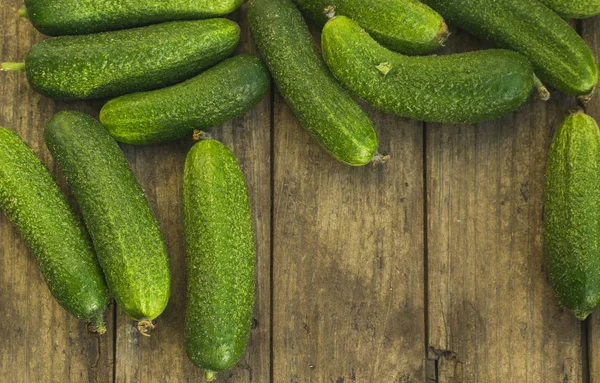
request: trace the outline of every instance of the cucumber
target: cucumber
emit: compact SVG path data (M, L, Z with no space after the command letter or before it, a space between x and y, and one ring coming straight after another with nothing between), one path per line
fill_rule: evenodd
M490 50L443 56L427 56L409 57L391 51L378 44L355 21L343 16L338 16L329 21L323 29L322 38L323 55L327 64L338 80L364 100L387 112L429 122L458 123L471 123L496 118L511 112L527 100L533 87L534 77L530 62L520 54L505 50Z
M252 55L240 55L227 60L191 79L168 88L123 96L109 101L100 111L100 121L117 141L132 144L146 144L163 142L183 137L194 129L207 129L241 115L253 107L268 93L270 86L270 77L267 69L260 59Z
M152 320L162 313L169 300L171 279L166 248L160 229L142 189L132 173L122 152L115 141L99 123L90 116L74 111L57 112L47 124L43 134L46 144L69 184L81 209L85 223L89 231L101 266L105 274L109 289L117 303L128 316L139 322L138 327L144 336Z
M36 29L42 33L51 36L72 35L85 34L124 29L168 21L188 19L200 19L217 17L234 12L245 0L168 0L99 0L95 1L67 0L25 0L25 7L18 11L20 16L28 18Z
M216 372L228 370L238 362L247 344L251 328L254 299L255 277L255 250L253 221L243 174L233 153L220 142L208 139L195 144L187 155L184 170L182 203L187 275L187 306L185 318L185 340L187 355L198 367L206 369L207 380L213 380Z
M370 163L377 149L378 143L377 136L369 118L333 77L317 53L307 26L301 14L290 0L251 0L248 13L251 30L265 61L271 72L280 93L299 121L300 125L309 131L319 144L334 157L344 163L355 166L360 166Z
M172 22L140 28L92 35L59 37L45 40L32 47L27 54L24 64L4 63L2 69L9 70L14 69L25 70L30 84L38 92L54 99L91 99L117 96L135 92L155 89L174 84L189 78L229 56L236 50L240 36L240 29L236 23L225 19L212 19L209 20Z
M13 223L29 246L41 272L52 294L64 309L81 320L92 321L99 333L106 332L103 315L108 303L108 291L88 235L78 218L70 208L63 194L46 168L29 147L13 132L0 126L0 208Z
M430 0L426 2L439 12L448 20L479 37L493 42L503 47L517 51L527 57L531 62L538 77L544 82L565 93L589 97L597 84L598 78L598 70L593 53L576 31L555 13L536 0Z
M544 212L545 248L550 283L554 289L560 304L575 315L578 319L583 320L600 305L600 133L596 123L591 117L579 112L568 117L556 133L553 139L548 157L546 175Z
M569 0L541 0L539 1L553 10L561 16L565 18L573 18L577 19L586 18L599 14L600 14L600 0L579 0L575 1Z
M326 15L327 11L333 11L337 14L346 16L356 21L379 42L390 49L409 54L424 54L440 48L449 36L448 28L442 17L426 5L416 0L390 0L386 1L376 0L294 0L301 11L311 19L323 25L328 19Z

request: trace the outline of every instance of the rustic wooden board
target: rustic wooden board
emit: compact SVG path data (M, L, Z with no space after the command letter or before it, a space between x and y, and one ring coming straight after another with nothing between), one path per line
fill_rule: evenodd
M4 215L0 215L0 299L2 303L0 311L0 380L8 382L112 382L113 345L112 332L112 309L108 313L108 333L102 336L89 333L85 324L72 317L53 299L23 241ZM38 95L30 89L23 73L3 73L0 77L0 124L17 132L34 150L53 172L55 176L59 174L43 141L43 125L57 111L66 107L91 112L95 106L81 103L67 104L55 102ZM0 56L2 60L21 61L31 45L40 40L42 36L35 31L28 22L18 19L16 12L23 2L16 0L2 1L0 8ZM71 198L64 181L59 178L59 183Z
M558 308L552 291L546 279L542 237L542 200L546 155L554 131L575 104L574 98L554 93L551 101L546 103L535 99L519 111L502 119L473 126L427 125L427 194L428 314L429 358L435 361L437 382L578 382L582 381L582 360L580 326L574 317ZM459 31L453 34L447 50L460 51L481 48L481 43Z
M185 269L180 210L181 202L180 190L183 166L187 152L193 143L190 139L169 144L140 147L124 146L125 151L134 171L148 195L163 229L169 250L173 282L171 300L166 310L157 320L158 328L150 338L141 337L135 328L135 323L119 312L117 321L116 374L117 382L190 382L203 381L204 372L193 365L184 353L183 324L185 308ZM268 382L270 373L270 245L271 231L270 220L271 204L270 151L271 143L270 110L271 100L268 95L258 106L244 116L214 129L209 132L234 151L244 171L254 212L257 235L257 302L255 308L255 327L252 332L250 344L243 358L234 369L220 375L218 381L237 382ZM241 52L254 51L246 21L245 8L234 15L242 30Z
M217 380L231 382L403 382L600 382L600 315L595 315L582 326L569 314L559 309L546 279L542 243L542 204L545 164L550 138L576 99L554 92L551 102L534 101L516 113L494 122L464 126L426 125L367 109L380 135L381 151L393 157L384 167L352 168L335 162L300 127L279 96L268 96L250 114L212 130L212 134L233 149L243 165L254 210L258 250L257 304L250 346L238 366ZM166 236L174 280L171 301L151 338L140 337L132 322L116 309L107 314L109 332L101 338L88 333L85 325L71 317L52 299L22 240L4 216L0 215L0 340L0 381L21 382L201 382L203 373L187 359L183 346L183 319L185 303L185 275L180 213L180 184L185 155L193 143L188 139L168 144L143 147L123 146L126 156L147 193ZM17 131L52 170L69 197L73 200L42 141L43 124L58 110L73 108L97 115L101 103L58 103L32 92L21 73L1 73L0 78L0 124ZM22 0L5 0L0 8L0 60L21 61L30 46L42 38L29 24L14 17ZM466 34L455 30L444 53L478 49L484 45ZM600 17L578 23L586 40L599 52ZM242 26L243 52L255 52L243 9L232 16ZM595 97L586 110L600 121L600 97Z
M321 149L305 130L300 128L287 106L277 96L274 111L274 142L273 325L273 382L411 382L424 380L423 191L422 124L373 112L372 116L380 137L380 150L393 156L388 163L380 167L353 168L339 163Z

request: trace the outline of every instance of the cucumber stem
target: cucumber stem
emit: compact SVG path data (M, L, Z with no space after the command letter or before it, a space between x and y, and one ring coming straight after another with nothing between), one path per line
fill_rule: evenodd
M441 27L439 32L436 36L435 41L439 43L442 47L444 46L451 33L448 28L447 24L443 21L442 22Z
M28 12L26 6L24 6L18 10L18 16L22 18L29 19L28 14Z
M95 318L93 320L93 324L97 333L101 335L105 333L106 333L107 329L104 320L102 313Z
M534 85L536 88L539 96L541 100L546 101L550 100L550 93L547 88L546 88L538 77L534 74Z
M199 130L194 130L193 133L193 139L194 141L207 140L211 140L212 138L213 137L209 134L203 131Z
M155 326L151 320L142 320L138 322L137 328L141 335L149 337L150 336L149 332L155 328Z
M24 62L2 62L4 63L0 63L0 70L5 71L25 71L26 66Z
M586 95L579 96L578 98L584 106L585 105L590 101L593 96L595 92L595 87L591 92Z
M391 158L390 155L383 155L377 152L373 157L371 161L372 165L375 166L380 165L385 163Z
M324 11L325 14L328 19L332 19L335 18L335 6L332 5L325 8Z
M214 381L216 379L217 373L213 371L207 369L205 375L206 381Z

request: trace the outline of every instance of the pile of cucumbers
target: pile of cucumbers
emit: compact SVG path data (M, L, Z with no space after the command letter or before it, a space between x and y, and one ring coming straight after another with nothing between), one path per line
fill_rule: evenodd
M45 126L44 141L68 182L81 210L83 224L70 207L46 168L29 147L8 129L0 128L0 206L30 246L52 294L63 307L78 318L91 322L97 332L106 332L103 315L111 296L146 336L169 302L171 278L165 242L148 200L129 167L118 143L141 145L192 137L192 132L209 129L247 112L263 99L270 89L271 74L278 90L300 123L326 151L341 162L353 166L383 162L374 125L352 96L390 113L427 122L472 123L498 118L519 109L535 93L545 101L551 96L547 87L577 96L585 104L592 96L598 81L598 67L590 48L562 17L587 17L600 13L600 0L427 0L427 4L414 0L250 0L248 15L252 33L264 61L253 55L235 55L240 39L240 26L223 17L240 7L245 0L105 0L97 2L73 0L27 0L19 13L49 38L31 47L23 62L3 62L4 71L24 71L33 90L59 100L107 99L97 119L75 111L58 112ZM193 363L206 370L208 380L237 363L248 343L254 300L256 254L253 221L243 174L233 152L203 133L188 154L184 167L182 208L187 270L186 351ZM561 304L582 319L600 305L600 134L595 121L581 112L573 113L555 135L548 161L545 215L546 249L550 278ZM500 48L445 56L425 55L441 47L450 35L444 18ZM317 49L304 17L322 27L321 53Z

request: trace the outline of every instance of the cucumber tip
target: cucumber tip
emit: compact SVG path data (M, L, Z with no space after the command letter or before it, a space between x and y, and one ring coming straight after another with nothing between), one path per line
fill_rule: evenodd
M335 18L335 11L336 7L334 5L330 5L324 9L324 12L327 18L330 20L334 18Z
M206 370L205 377L207 382L208 381L214 381L216 378L217 373L211 370Z
M373 166L376 166L381 165L387 162L391 157L389 154L384 155L379 153L376 153L373 157L371 162Z
M137 327L137 328L141 335L148 337L150 336L150 333L155 327L154 323L150 320L142 320L138 322Z
M585 95L582 95L578 97L579 101L584 105L585 105L590 102L595 92L595 87L592 91Z

